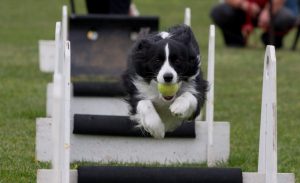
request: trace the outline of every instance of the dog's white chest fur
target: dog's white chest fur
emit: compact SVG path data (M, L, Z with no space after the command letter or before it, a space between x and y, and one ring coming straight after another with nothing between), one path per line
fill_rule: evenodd
M170 106L171 106L173 102L165 102L161 100L163 99L157 98L157 100L154 100L153 103L154 106L161 119L165 126L165 131L167 132L175 130L178 126L180 126L183 120L183 119L180 118L171 113Z
M185 83L181 83L181 88L178 92L176 97L171 101L167 101L163 100L160 94L157 89L157 83L153 79L149 84L145 82L142 78L138 78L133 82L140 93L138 94L143 100L139 101L137 107L137 114L131 117L141 126L152 135L157 138L163 138L166 132L175 130L186 119L190 118L193 114L197 107L197 100L192 93L195 92L190 89L194 87L189 87L189 84Z

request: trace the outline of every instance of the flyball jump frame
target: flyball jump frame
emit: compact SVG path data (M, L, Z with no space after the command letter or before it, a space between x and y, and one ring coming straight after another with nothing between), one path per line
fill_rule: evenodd
M80 167L78 172L74 170L69 171L69 165L73 155L80 153L76 149L74 142L81 146L82 149L90 150L83 146L87 142L94 139L90 136L81 136L70 134L70 126L72 130L72 119L67 119L71 117L70 100L70 95L71 91L68 71L71 66L67 64L70 57L70 45L64 47L64 57L60 56L57 60L58 63L64 63L61 72L58 68L58 75L54 76L54 89L53 118L51 119L37 121L37 156L40 161L39 151L43 144L46 148L46 157L46 161L52 160L53 169L49 170L38 170L37 182L61 182L65 183L74 182L90 182L104 180L107 182L115 182L117 177L124 181L137 180L140 182L148 182L143 179L145 175L158 182L181 182L193 181L196 179L200 182L227 182L264 183L272 183L276 182L276 177L278 183L294 183L294 174L277 174L276 157L276 148L272 147L268 145L270 141L276 142L276 133L269 133L269 129L264 127L273 125L267 120L261 122L263 123L267 121L269 125L262 125L260 140L259 173L243 173L238 169L203 169L181 168L150 168L128 167ZM190 151L193 151L192 144L188 144L192 146L183 146L179 143L182 139L171 140L173 139L158 140L139 138L99 137L94 137L98 143L104 142L97 147L100 151L90 153L92 161L99 161L96 159L92 159L107 153L106 156L111 156L112 151L106 152L109 150L117 151L122 151L124 147L114 146L110 149L105 146L111 146L110 141L118 141L119 145L122 143L129 143L125 146L139 145L143 148L145 143L147 143L147 151L151 150L154 146L151 147L152 143L156 144L155 147L163 151L167 141L173 142L177 148L185 148ZM262 105L268 107L270 100L264 99L267 92L274 92L274 88L268 89L268 85L276 88L276 76L275 79L275 84L265 84L265 82L271 82L264 78L264 89L263 99ZM200 127L204 123L204 131L200 131L200 135L204 133L204 138L209 135L206 134L208 125L206 123L196 122L196 135L197 133L197 123ZM270 47L268 47L266 53L272 61L275 57L275 50L272 54ZM176 175L176 179L170 180L166 174ZM49 131L49 125L57 130L52 130L53 136L59 138L51 138L51 128ZM273 158L267 157L265 152L273 152ZM272 76L271 73L276 74L276 64L275 66L275 72L267 72L268 77ZM267 116L263 115L262 119L269 119L270 112ZM190 139L183 140L184 144L190 143ZM265 61L265 71L271 68L266 66L266 58ZM217 142L220 140L213 137L213 142ZM190 154L184 154L181 158L185 161L184 157ZM165 158L163 163L172 163L171 161L167 162ZM61 31L57 25L57 32ZM122 162L137 162L136 161L124 161ZM51 153L51 147L55 149ZM127 154L124 150L121 154ZM276 93L275 96L275 107L276 105ZM214 130L208 130L216 132L217 128ZM142 178L137 175L144 175ZM182 159L177 159L176 163ZM215 149L218 145L214 144ZM81 160L87 160L81 157ZM269 56L274 53L274 56ZM269 60L268 64L272 63ZM62 88L61 83L64 83ZM152 161L147 160L148 163ZM121 174L116 175L117 172ZM57 55L63 55L58 53Z
M233 183L237 182L252 183L295 183L294 173L277 173L277 121L276 108L277 104L276 97L276 66L275 49L272 45L267 47L264 60L263 85L262 100L261 121L258 166L258 172L249 172L241 173L239 169L209 169L187 168L156 168L134 167L109 167L105 166L97 167L80 167L79 170L69 170L70 149L72 153L72 147L68 138L68 131L70 126L68 117L70 106L68 106L70 94L70 79L69 75L70 48L67 41L64 50L64 54L63 61L59 62L58 70L54 75L54 96L56 108L54 114L54 118L61 123L53 124L53 137L59 137L61 142L57 141L54 145L56 154L52 161L53 169L49 170L38 170L37 178L39 183L58 182L66 183L85 182L94 182L103 181L107 182L126 181L153 182L209 182L229 182ZM63 68L60 72L59 68Z
M124 117L128 115L127 105L121 99L101 97L96 98L76 97L71 97L71 130L74 132L71 135L71 146L72 152L70 156L71 161L90 161L109 162L113 161L124 162L156 163L156 162L169 164L176 163L205 163L208 159L207 148L208 134L206 122L187 123L177 131L169 135L178 138L167 138L161 141L149 138L136 138L141 136L139 131L138 135L135 134L126 135L132 128L132 124L127 125L117 133L119 136L115 136L117 130L115 126L122 126L114 124L120 124L119 118L125 121ZM51 149L51 125L54 122L52 118L41 118L37 119L36 152L37 159L41 161L50 161L53 153ZM229 156L229 132L230 127L228 122L217 122L213 124L215 130L213 135L215 144L214 153L211 153L211 162L226 162ZM89 123L95 123L89 126L89 130L83 130L76 127L81 124L85 125ZM102 129L98 134L103 136L96 136L94 132L90 132L100 125ZM209 44L215 44L212 40ZM105 117L113 117L109 120ZM105 123L110 123L110 125L105 125ZM120 152L115 150L120 148Z

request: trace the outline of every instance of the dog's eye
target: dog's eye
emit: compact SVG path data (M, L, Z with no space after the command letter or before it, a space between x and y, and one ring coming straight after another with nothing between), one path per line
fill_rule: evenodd
M175 59L174 63L176 64L180 64L181 61L179 59Z
M176 61L178 59L176 55L172 54L171 56L170 54L170 60Z

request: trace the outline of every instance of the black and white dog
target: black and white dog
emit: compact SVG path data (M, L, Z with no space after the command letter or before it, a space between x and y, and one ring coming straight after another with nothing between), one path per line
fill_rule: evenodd
M205 99L207 87L207 82L202 78L202 74L199 68L200 64L200 55L198 45L190 27L184 25L181 25L170 28L168 32L161 32L157 34L150 34L143 37L138 40L133 47L128 59L128 68L123 76L124 85L128 94L127 100L131 108L130 115L131 119L137 122L139 126L143 128L155 138L164 138L165 132L172 131L176 129L184 121L193 121L199 113ZM170 84L179 83L179 89L175 96L164 97L158 92L157 83Z

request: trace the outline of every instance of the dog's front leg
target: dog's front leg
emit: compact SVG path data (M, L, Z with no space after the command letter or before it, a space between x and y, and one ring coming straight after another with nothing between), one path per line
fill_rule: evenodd
M152 103L150 100L142 100L138 102L137 107L137 111L138 121L142 127L154 137L157 138L164 138L165 134L165 127L161 120Z
M176 116L185 119L191 118L192 116L195 112L197 108L198 103L197 99L194 95L189 92L186 92L184 93L176 99L170 107L170 110L174 116Z

